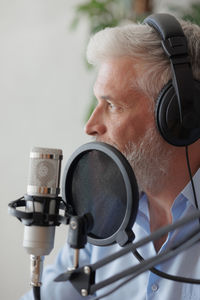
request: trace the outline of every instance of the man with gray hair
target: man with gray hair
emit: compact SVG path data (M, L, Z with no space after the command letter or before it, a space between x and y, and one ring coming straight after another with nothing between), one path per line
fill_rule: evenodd
M96 141L108 143L120 150L128 160L134 171L140 190L139 210L133 229L137 241L166 225L173 223L199 209L200 201L200 93L200 28L196 25L183 21L178 22L173 16L164 14L157 14L147 18L143 24L131 24L120 27L108 28L99 32L92 37L88 45L87 54L88 61L99 69L94 88L94 93L97 99L97 105L85 127L86 133L94 137ZM200 292L200 286L179 280L165 279L150 271L146 271L105 298L111 300L131 299L142 300L146 299L161 300L195 300L199 298ZM41 300L82 299L69 282L55 283L54 279L72 264L72 252L67 243L59 254L55 265L46 268L44 273ZM199 255L200 243L195 245L155 267L160 271L181 278L200 279L200 262ZM199 219L194 221L138 249L141 256L146 259L164 251L182 241L193 230L199 227ZM100 281L129 267L138 264L138 260L132 254L128 254L98 271L96 275L96 282ZM119 250L120 246L98 247L87 244L85 249L81 251L81 265L90 264ZM110 286L97 293L98 296L110 290L114 286ZM20 299L33 299L30 293ZM84 298L90 299L90 296Z

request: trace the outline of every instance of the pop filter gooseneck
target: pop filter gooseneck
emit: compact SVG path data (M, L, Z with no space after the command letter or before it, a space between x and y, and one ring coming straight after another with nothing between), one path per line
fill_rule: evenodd
M134 235L132 229L137 213L138 207L139 196L137 183L132 169L125 157L114 147L101 142L92 142L83 145L74 152L68 161L63 174L62 188L63 200L72 207L73 215L80 216L89 213L92 215L94 222L92 230L88 233L87 238L89 243L99 246L104 246L112 244L116 242L121 246L123 246L134 239Z

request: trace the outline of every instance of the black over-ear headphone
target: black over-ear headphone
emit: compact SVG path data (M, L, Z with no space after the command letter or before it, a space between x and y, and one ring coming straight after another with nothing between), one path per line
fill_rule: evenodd
M172 77L172 80L165 85L161 91L157 100L156 111L156 120L158 129L165 140L169 143L175 146L186 146L191 144L200 138L200 82L193 79L192 71L187 46L187 40L184 34L181 26L177 19L171 15L162 13L160 14L154 14L147 17L143 22L151 26L158 32L162 39L161 42L163 49L170 61Z

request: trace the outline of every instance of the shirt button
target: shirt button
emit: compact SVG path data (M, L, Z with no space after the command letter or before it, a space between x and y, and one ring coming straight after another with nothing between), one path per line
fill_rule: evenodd
M151 288L153 292L156 292L158 289L158 285L154 283Z

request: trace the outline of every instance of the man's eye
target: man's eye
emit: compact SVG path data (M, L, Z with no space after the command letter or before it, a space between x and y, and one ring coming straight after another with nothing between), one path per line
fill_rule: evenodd
M116 109L116 106L112 103L108 101L107 101L109 109L113 110Z

